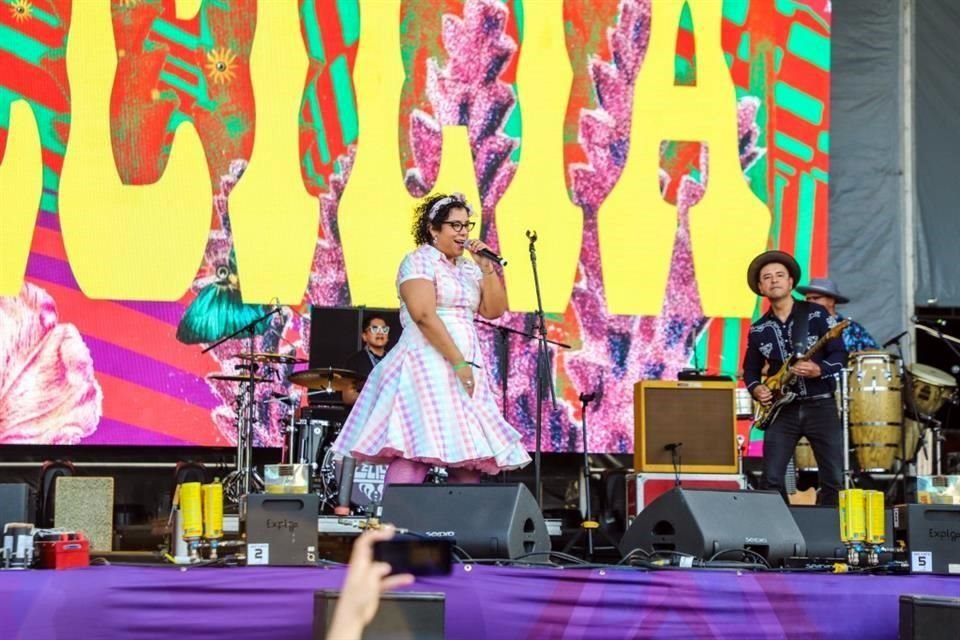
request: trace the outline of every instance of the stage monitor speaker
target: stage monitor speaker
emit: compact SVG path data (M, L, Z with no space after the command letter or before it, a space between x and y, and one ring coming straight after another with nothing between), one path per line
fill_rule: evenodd
M909 595L901 595L899 599L899 640L939 640L950 637L954 637L960 627L960 598L933 596Z
M840 538L839 516L838 507L806 505L791 505L789 509L804 538L807 557L824 559L837 558L846 559L847 551ZM891 546L894 537L892 509L885 509L885 532L886 546Z
M13 484L0 484L0 537L5 525L10 522L35 524L35 500L32 488L27 484L21 483Z
M411 592L387 592L381 594L378 608L372 620L364 627L361 637L364 640L445 640L445 593ZM328 633L340 592L335 590L323 590L315 594L314 611L313 640L339 640Z
M660 551L678 551L707 561L722 551L748 549L764 557L771 566L780 566L787 557L805 555L804 539L780 493L769 491L700 490L677 487L659 497L637 515L621 541L620 550L624 555L638 548L649 553ZM732 553L716 559L736 559L736 555Z
M640 472L675 472L673 453L667 446L682 443L676 450L679 458L681 473L737 473L735 383L714 381L668 381L644 380L634 385L635 437L635 471Z
M543 516L532 494L523 484L428 485L394 484L384 490L383 521L425 536L450 539L473 558L525 558L532 562L544 562L552 546Z
M114 477L81 477L59 476L56 480L54 512L54 525L58 528L84 532L90 542L90 551L112 551L113 539Z
M383 317L390 328L387 346L388 351L394 346L402 333L402 329L399 319L399 312L395 309L312 307L311 312L309 366L313 368L330 367L343 367L346 360L363 347L361 336L363 324L367 316L376 315Z

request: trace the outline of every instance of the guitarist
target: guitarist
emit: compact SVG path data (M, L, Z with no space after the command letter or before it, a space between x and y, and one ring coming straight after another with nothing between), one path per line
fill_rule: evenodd
M838 337L828 340L822 348L808 358L796 359L796 355L802 355L837 323L824 308L817 304L793 299L792 292L801 275L799 264L791 255L780 251L768 251L754 258L748 269L748 284L755 293L770 300L770 310L751 325L743 364L744 378L748 390L761 405L768 407L781 398L760 380L765 365L770 375L780 372L785 363L793 378L783 391L794 393L796 398L782 406L764 433L763 486L780 492L786 501L785 472L799 440L804 435L809 440L818 465L821 504L836 505L842 484L842 466L843 446L842 429L834 398L835 383L834 375L840 372L847 359L843 341Z

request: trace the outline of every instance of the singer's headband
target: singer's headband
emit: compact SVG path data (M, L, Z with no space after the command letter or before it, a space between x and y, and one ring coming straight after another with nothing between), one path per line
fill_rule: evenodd
M472 207L467 202L464 195L461 193L452 193L452 194L436 201L431 207L428 213L428 219L432 222L440 209L453 203L455 203L467 210L468 218L474 214Z

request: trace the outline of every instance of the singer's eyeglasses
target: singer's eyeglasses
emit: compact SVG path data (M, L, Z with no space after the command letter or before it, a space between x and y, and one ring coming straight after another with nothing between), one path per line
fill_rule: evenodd
M465 228L466 228L468 232L474 229L476 225L476 222L470 221L466 222L456 221L445 221L441 224L446 224L450 225L455 232L459 232Z
M369 328L370 333L375 335L377 334L388 335L390 330L390 326L377 326L371 325Z

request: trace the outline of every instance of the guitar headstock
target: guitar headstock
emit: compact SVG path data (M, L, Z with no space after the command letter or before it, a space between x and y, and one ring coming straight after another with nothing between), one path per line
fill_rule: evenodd
M824 334L824 339L829 340L837 337L841 335L844 330L848 327L851 321L850 319L845 319L838 323L828 330L826 334Z

